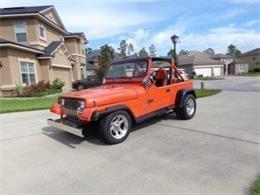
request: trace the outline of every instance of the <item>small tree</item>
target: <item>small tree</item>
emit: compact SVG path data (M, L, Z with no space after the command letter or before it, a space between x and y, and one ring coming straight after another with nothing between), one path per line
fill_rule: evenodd
M127 53L128 45L125 40L121 40L120 45L118 49L119 51L119 55L124 58L128 57L127 56Z
M146 52L145 48L143 48L139 51L138 56L142 57L146 57L149 56L147 50Z
M151 57L155 57L156 55L156 49L154 45L152 43L149 48L149 53Z
M229 55L233 57L233 58L237 57L241 55L241 51L238 49L237 49L235 45L231 44L228 46L227 53L227 55Z
M101 55L100 60L99 67L100 68L96 69L96 74L99 80L102 81L105 73L105 71L108 65L113 61L115 52L113 48L111 46L105 45L100 47L101 51Z
M186 50L184 50L182 49L179 53L178 55L180 56L181 55L186 55L190 52Z
M175 59L175 54L174 49L173 49L169 50L169 52L167 54L167 56L173 59Z
M127 47L127 55L129 56L134 53L134 48L132 43L129 43Z
M202 52L212 55L216 53L215 52L214 49L210 48L207 49Z

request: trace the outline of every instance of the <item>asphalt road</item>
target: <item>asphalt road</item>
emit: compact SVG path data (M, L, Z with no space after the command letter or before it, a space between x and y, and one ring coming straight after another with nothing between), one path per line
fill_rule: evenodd
M204 82L205 88L212 89L219 89L231 91L256 91L260 92L260 76L247 76L249 77L241 76L227 76L222 80L215 80L205 81L195 80L195 86L196 88L200 88L200 83L203 82Z
M123 193L138 194L247 194L252 184L260 172L260 92L246 92L224 91L217 95L210 97L198 99L198 108L196 116L192 120L186 121L177 120L174 116L162 117L139 126L133 131L124 143L112 146L104 145L97 138L96 133L90 133L87 139L82 139L67 133L48 127L45 122L46 118L53 116L47 111L39 111L5 114L0 114L0 194L24 194L28 195L47 194L119 194Z

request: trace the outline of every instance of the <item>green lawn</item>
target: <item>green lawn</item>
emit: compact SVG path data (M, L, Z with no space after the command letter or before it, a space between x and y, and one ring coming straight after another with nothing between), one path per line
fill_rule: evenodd
M196 89L195 92L196 90L196 94L198 98L202 97L211 96L216 94L220 92L221 92L221 90L209 89L202 89L204 90L200 89Z
M260 195L260 178L258 178L253 187L251 193L253 195Z
M54 95L56 96L39 97L35 98L22 98L4 99L0 99L0 113L14 112L21 111L28 111L35 110L48 109L51 105L51 104L57 100L58 95Z
M240 74L239 76L260 76L260 72L247 72L249 73Z
M217 80L223 80L223 78L219 77L211 77L207 76L205 77L200 77L193 79L196 80L202 80L206 81Z
M22 111L28 111L35 110L48 109L51 105L51 104L57 100L58 95L54 95L56 96L39 97L33 98L20 98L0 99L0 113L4 113ZM220 90L212 90L204 89L206 90L196 89L197 98L198 97L204 97L214 95L220 92Z

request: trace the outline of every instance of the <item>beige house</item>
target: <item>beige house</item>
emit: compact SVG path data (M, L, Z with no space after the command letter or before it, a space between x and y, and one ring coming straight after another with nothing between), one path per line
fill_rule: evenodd
M64 89L67 90L71 89L72 81L75 80L80 79L86 76L86 64L85 45L88 41L83 33L71 33L67 31L56 10L53 6L38 6L34 7L22 7L4 8L0 9L0 96L8 96L14 94L16 84L29 85L38 82L42 80L50 82L57 78L63 80L65 83Z
M260 70L260 48L256 48L256 49L251 50L242 54L239 58L239 59L243 60L249 64L249 70Z

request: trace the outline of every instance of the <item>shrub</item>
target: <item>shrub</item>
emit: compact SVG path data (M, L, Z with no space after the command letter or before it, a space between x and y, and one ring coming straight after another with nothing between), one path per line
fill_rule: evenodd
M52 84L52 88L56 89L57 90L61 90L65 83L59 79L55 79Z
M20 97L23 96L24 91L24 87L22 85L18 84L16 84L16 88L15 88L18 96Z

